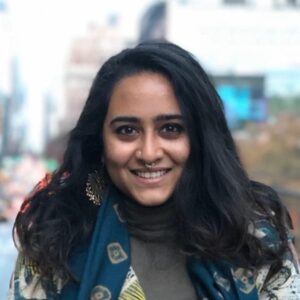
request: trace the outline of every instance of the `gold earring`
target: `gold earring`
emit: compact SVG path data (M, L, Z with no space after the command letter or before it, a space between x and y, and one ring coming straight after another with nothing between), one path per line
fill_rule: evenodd
M96 170L92 173L89 173L85 191L88 198L94 205L100 206L102 203L104 195L105 190L107 186L107 180L105 180L104 172L100 172L103 173L101 177Z

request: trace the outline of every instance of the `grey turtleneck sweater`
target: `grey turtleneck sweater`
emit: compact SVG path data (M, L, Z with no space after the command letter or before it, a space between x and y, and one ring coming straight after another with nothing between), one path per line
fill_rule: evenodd
M170 201L162 205L154 207L146 207L130 200L125 200L121 207L122 213L127 222L130 236L131 246L131 263L145 294L147 300L171 299L182 300L192 300L197 299L194 289L186 269L186 258L179 248L175 238L175 218L174 220L175 211L173 203Z

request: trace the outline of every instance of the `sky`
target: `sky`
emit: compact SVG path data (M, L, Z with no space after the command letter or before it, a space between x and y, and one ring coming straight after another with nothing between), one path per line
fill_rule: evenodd
M47 91L52 90L62 94L62 81L64 69L70 45L72 39L83 34L86 30L88 23L93 21L99 24L106 24L109 17L115 14L120 15L120 22L124 23L125 34L129 36L135 36L140 16L144 9L154 0L132 0L128 1L114 0L105 1L87 0L79 0L75 1L67 0L7 0L9 12L8 24L9 32L6 38L11 47L6 47L6 51L10 51L12 56L18 58L21 77L26 87L27 101L25 113L25 118L27 119L28 133L27 144L35 151L40 152L43 146L41 142L43 134L42 122L43 118L43 97ZM59 94L54 96L61 100L63 95Z

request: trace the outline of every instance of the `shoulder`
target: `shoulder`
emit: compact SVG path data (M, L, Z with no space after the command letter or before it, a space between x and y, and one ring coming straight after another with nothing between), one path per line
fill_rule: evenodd
M275 190L268 186L258 182L252 181L252 191L255 198L256 207L255 212L255 219L249 229L250 233L254 235L261 243L264 250L273 253L277 253L279 260L269 264L265 264L255 271L255 280L260 300L278 300L282 299L293 300L300 300L300 278L299 259L293 244L293 236L291 232L292 223L287 210Z
M41 279L34 265L30 264L22 254L19 254L17 259L15 268L14 272L12 276L9 290L8 295L8 299L13 300L33 299L37 300L56 299L56 298L60 292L62 283L60 279L54 279L53 281L43 284Z
M280 233L272 222L266 219L258 219L255 223L255 228L253 234L261 241L263 246L267 249L275 252L281 250L280 253L280 263L277 261L270 264L266 264L259 268L255 273L255 281L258 292L260 296L259 299L264 300L278 300L283 299L296 300L300 300L300 278L299 259L293 244L293 236L287 227L286 230L286 245L284 248L280 249L283 242L280 236Z
M292 242L289 243L289 248L284 254L282 258L282 266L275 273L270 276L273 266L271 265L266 265L262 267L257 271L256 276L256 286L260 297L258 298L261 300L281 300L279 299L300 300L300 285L299 262L298 257L294 248Z

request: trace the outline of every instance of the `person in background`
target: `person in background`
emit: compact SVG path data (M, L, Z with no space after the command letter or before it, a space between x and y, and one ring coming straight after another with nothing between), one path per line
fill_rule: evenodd
M287 211L272 188L249 179L242 165L225 119L222 102L204 70L190 53L176 45L166 42L148 42L123 51L109 59L97 73L79 120L70 135L63 162L56 172L46 177L25 200L16 219L15 225L19 254L10 289L10 299L106 299L178 299L200 299L219 300L224 299L267 300L280 299L293 300L300 299L300 281L299 268L290 232L291 222Z

